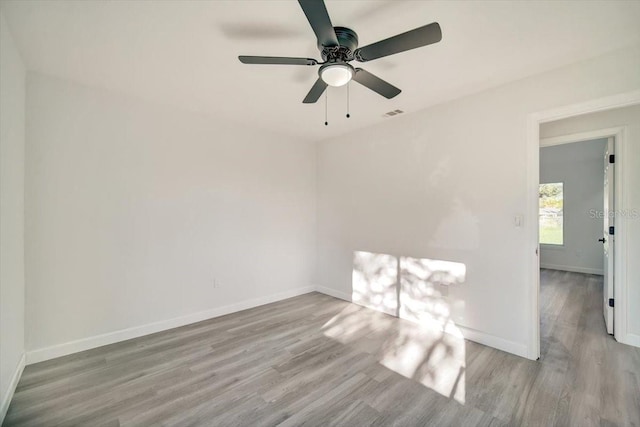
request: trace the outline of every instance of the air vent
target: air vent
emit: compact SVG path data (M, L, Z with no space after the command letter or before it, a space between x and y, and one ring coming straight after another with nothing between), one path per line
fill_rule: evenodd
M404 111L399 109L398 109L387 112L382 116L385 117L391 117L404 113Z

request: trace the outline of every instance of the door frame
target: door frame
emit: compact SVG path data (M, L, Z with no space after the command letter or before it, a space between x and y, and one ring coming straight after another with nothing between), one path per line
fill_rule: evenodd
M622 186L616 185L619 179L623 179L624 162L626 158L624 151L626 146L623 142L626 131L626 126L620 126L620 127L608 128L579 133L562 135L557 137L541 138L539 147L541 148L561 145L573 143L578 143L600 139L606 139L613 138L614 142L614 153L616 157L613 182L614 190L614 203L613 210L622 209L618 204L618 200L623 201ZM623 243L619 245L618 236L623 228L619 228L619 222L625 220L617 217L614 222L616 231L613 241L612 249L614 264L614 279L613 284L614 288L614 300L622 302L622 306L615 307L613 312L614 336L618 341L622 341L622 337L626 335L626 327L623 327L621 334L615 325L626 325L626 288L617 293L617 285L618 280L625 280L625 272L622 265L618 265L617 258L617 251L621 249L622 244L626 245L626 241L622 237Z
M530 255L527 260L528 292L529 309L528 314L529 324L528 357L534 360L540 358L540 321L539 296L540 292L539 273L539 226L538 222L539 184L539 152L541 145L539 133L540 124L577 116L640 104L640 90L638 90L585 102L533 113L527 115L526 132L527 172L527 212L525 225L527 251ZM618 303L614 312L615 338L620 342L636 346L640 344L631 340L627 333L626 267L623 262L627 257L626 221L621 215L616 221L616 238L614 242L614 274L616 278L614 288L614 298L623 304ZM615 210L625 209L628 205L625 183L629 182L624 168L626 147L625 136L626 132L625 127L619 127L556 137L546 139L546 143L552 145L570 142L575 142L607 136L614 136L616 153L615 182Z

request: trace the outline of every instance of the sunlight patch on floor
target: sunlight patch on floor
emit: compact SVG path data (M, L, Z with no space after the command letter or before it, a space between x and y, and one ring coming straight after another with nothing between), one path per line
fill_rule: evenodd
M390 349L386 351L380 361L386 367L408 378L412 378L427 387L445 396L452 398L461 403L465 402L465 339L418 325L411 325L399 333Z
M449 286L464 283L466 279L466 265L456 262L404 257L360 251L356 251L353 258L352 287L352 299L354 303L367 308L350 305L323 326L324 335L374 355L380 364L405 377L413 379L426 387L461 403L465 403L465 343L463 335L452 319ZM389 316L401 317L400 321Z

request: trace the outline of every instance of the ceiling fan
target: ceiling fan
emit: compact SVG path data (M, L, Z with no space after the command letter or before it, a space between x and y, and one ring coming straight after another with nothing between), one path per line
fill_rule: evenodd
M354 30L344 27L333 27L323 0L298 0L317 38L317 44L324 62L309 58L254 56L238 56L241 62L247 64L266 64L320 66L319 77L303 101L303 103L315 103L329 86L343 86L353 79L364 86L389 99L398 95L401 90L387 82L361 68L354 68L349 61L365 62L438 42L442 39L441 29L438 23L432 23L397 35L360 48L358 48L358 36Z

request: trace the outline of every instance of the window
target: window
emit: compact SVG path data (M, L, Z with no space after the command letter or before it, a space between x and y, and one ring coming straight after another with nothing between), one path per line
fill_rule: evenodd
M563 245L563 183L548 183L544 184L540 184L539 197L539 240L540 244L558 245Z

